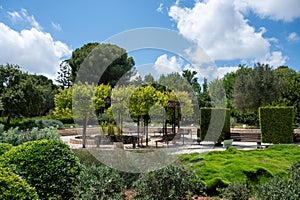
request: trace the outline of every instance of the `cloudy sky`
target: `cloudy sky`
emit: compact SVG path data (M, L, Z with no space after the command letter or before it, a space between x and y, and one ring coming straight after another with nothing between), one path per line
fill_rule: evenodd
M236 70L237 64L247 64L251 66L257 62L268 63L274 67L285 65L298 71L300 70L300 0L211 0L195 1L181 0L177 1L157 0L149 1L133 0L129 1L113 0L108 1L100 0L91 0L87 1L79 0L45 0L41 1L27 0L0 0L0 64L10 63L19 65L25 71L32 73L43 74L52 78L56 77L60 61L71 57L71 52L89 42L103 42L115 35L133 29L147 27L159 27L173 30L186 40L194 44L193 52L188 52L192 61L196 63L199 58L199 51L204 52L216 66L219 77L229 71ZM180 56L160 51L139 52L133 53L137 68L148 63L153 63L156 72L171 71L179 71L190 67ZM169 66L163 70L160 66Z

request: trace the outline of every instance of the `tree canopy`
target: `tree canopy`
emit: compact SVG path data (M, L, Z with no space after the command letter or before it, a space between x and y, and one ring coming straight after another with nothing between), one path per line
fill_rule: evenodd
M69 76L72 83L74 83L76 79L82 82L91 82L91 79L94 84L108 84L114 87L117 83L122 84L127 84L135 72L133 67L135 63L132 57L128 57L127 52L122 48L115 45L109 44L89 43L77 49L72 53L72 57L66 61L69 65L71 69L71 72ZM61 73L66 73L65 68L61 68Z

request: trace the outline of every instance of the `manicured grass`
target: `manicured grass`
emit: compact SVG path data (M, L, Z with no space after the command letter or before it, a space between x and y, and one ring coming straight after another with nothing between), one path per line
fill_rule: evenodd
M264 182L274 175L287 176L287 170L293 163L300 159L300 147L295 145L275 145L263 150L238 150L230 146L226 151L215 151L204 154L195 153L191 154L184 154L180 156L180 161L191 169L195 171L206 184L209 189L215 189L220 186L228 184L232 182L248 183L253 185Z

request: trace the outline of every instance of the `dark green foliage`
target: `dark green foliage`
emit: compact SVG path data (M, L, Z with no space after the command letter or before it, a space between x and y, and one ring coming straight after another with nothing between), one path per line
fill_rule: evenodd
M1 143L0 141L0 156L11 149L13 146L11 144L5 143Z
M298 162L293 163L293 164L289 170L289 173L290 179L294 180L300 183L300 160L296 161Z
M196 175L191 171L182 167L172 166L173 165L154 171L147 173L141 174L139 180L134 183L134 188L137 193L134 199L140 199L138 200L145 199L171 199L182 199L186 197L191 193L198 194L202 191L204 187Z
M77 180L77 176L80 172L81 166L78 159L65 143L55 140L42 140L40 141L27 142L15 147L3 155L3 159L4 165L13 169L15 173L24 178L31 186L35 187L40 198L45 199L53 197L64 199L69 199L73 196L72 187Z
M281 95L286 89L286 84L284 81L280 80L278 76L271 67L267 64L263 64L257 63L253 68L243 67L239 69L236 73L235 81L234 82L233 103L234 107L241 111L257 111L259 107L268 105L278 99Z
M60 140L60 137L58 132L56 129L46 128L39 130L37 129L39 128L34 128L30 131L21 131L17 128L10 128L10 129L6 131L0 132L0 142L3 142L11 144L15 146L16 146L25 142L30 141L46 139L51 140L49 139L56 140Z
M93 82L96 84L108 84L114 87L117 83L122 84L128 83L130 79L135 73L133 67L135 63L132 57L128 57L126 50L115 45L109 44L92 43L88 43L72 52L72 57L66 61L70 66L71 70L71 74L69 76L70 80L74 83L76 79L85 82ZM85 68L80 69L81 64ZM78 77L78 71L80 71L79 76L81 75L81 77Z
M277 178L272 179L268 182L261 185L257 188L257 196L259 200L299 200L300 198L300 183L290 179L284 179L279 177L275 177Z
M92 155L88 149L74 149L72 150L79 159L82 164L86 166L95 165L101 165L102 163L96 158Z
M210 196L220 195L219 194L220 192L219 191L225 188L229 185L229 182L225 181L218 177L217 178L213 178L213 179L207 182L206 187L205 193Z
M246 184L236 183L230 183L227 188L220 190L222 198L226 199L227 200L247 200L251 197L250 192Z
M292 107L260 107L259 110L260 126L261 130L262 142L269 143L279 144L282 143L293 143L293 132L294 112L294 108Z
M243 170L243 173L246 175L247 181L246 181L249 186L254 186L259 184L262 183L266 182L268 180L273 177L272 173L267 170L263 168L257 168L253 170Z
M35 200L39 199L37 194L35 188L30 186L26 181L6 168L0 168L0 199L7 200L12 200L16 199L21 200Z
M220 142L224 140L225 139L229 139L230 135L230 110L228 109L207 108L206 108L201 108L200 111L200 133L201 141L209 141Z
M285 200L299 200L300 198L300 181L299 183L300 177L299 173L300 171L300 160L296 161L298 162L293 163L289 170L289 176L287 179L278 176L270 180L270 181L260 185L257 189L257 195L258 199L263 200L276 200L280 199Z
M77 199L83 199L83 200L87 199L104 200L108 199L115 200L123 199L124 182L123 182L121 177L119 173L113 169L102 165L90 165L85 168L79 175L79 180L74 188L74 198Z
M63 129L64 127L63 123L60 121L52 119L30 119L23 121L19 124L16 125L22 130L30 130L37 127L39 129L48 128L52 128Z

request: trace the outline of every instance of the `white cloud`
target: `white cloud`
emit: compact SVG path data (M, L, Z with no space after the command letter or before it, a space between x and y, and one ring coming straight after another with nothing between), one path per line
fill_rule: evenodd
M291 42L296 41L300 41L300 37L299 36L296 32L291 32L293 33L290 33L286 39L287 39L287 41Z
M164 55L159 56L156 60L154 64L154 68L157 72L159 74L166 74L174 72L180 72L183 66L183 60L179 58L178 59L174 56L168 58L167 54L162 54Z
M256 61L262 63L266 63L276 68L277 67L285 65L285 64L288 59L288 57L287 56L283 56L282 54L283 53L279 51L275 51L271 53L270 53L265 56L265 58L264 58Z
M160 3L159 7L155 10L158 12L163 13L163 9L164 7L163 3Z
M58 23L52 22L51 24L54 29L58 31L61 31L62 29L60 24Z
M222 78L228 73L237 71L239 68L238 66L230 66L228 67L218 67L217 69L217 73L215 74L215 78L219 78L220 79Z
M300 17L300 1L298 0L247 0L239 1L241 0L236 0L237 4L239 8L244 10L249 9L260 16L262 18L269 18L275 20L282 20L288 22L292 21L295 19Z
M258 32L248 24L241 13L234 7L233 0L210 0L206 2L197 2L193 8L182 8L175 5L171 7L169 14L176 22L180 33L186 38L195 42L204 49L211 58L215 60L220 60L243 59L253 58L264 55L268 52L270 44L267 39L263 38L264 29Z
M26 9L21 9L19 12L15 11L11 12L7 12L7 13L13 22L16 23L20 22L24 23L29 24L30 27L33 27L38 30L42 30L42 28L38 22L36 21L34 16L32 15L30 16L27 11Z
M198 48L194 48L193 51L187 51L189 58L194 61L198 59L203 60L203 49L212 60L233 60L237 59L244 60L262 60L268 58L268 60L272 61L276 59L283 59L278 63L287 61L285 56L279 56L278 52L270 52L271 42L276 42L276 38L265 38L263 33L267 32L266 28L260 27L257 31L254 26L249 25L248 21L245 17L245 14L250 8L246 0L242 1L238 0L207 0L199 2L195 2L195 6L191 8L181 7L177 4L170 7L169 15L176 23L180 34L187 39L197 44Z
M12 29L6 25L0 22L0 64L5 64L7 63L16 64L20 66L22 70L27 71L31 73L42 74L52 78L56 77L59 69L59 64L62 59L71 55L71 49L65 44L60 41L55 41L49 33L45 33L34 27L30 29L25 29L18 32Z

